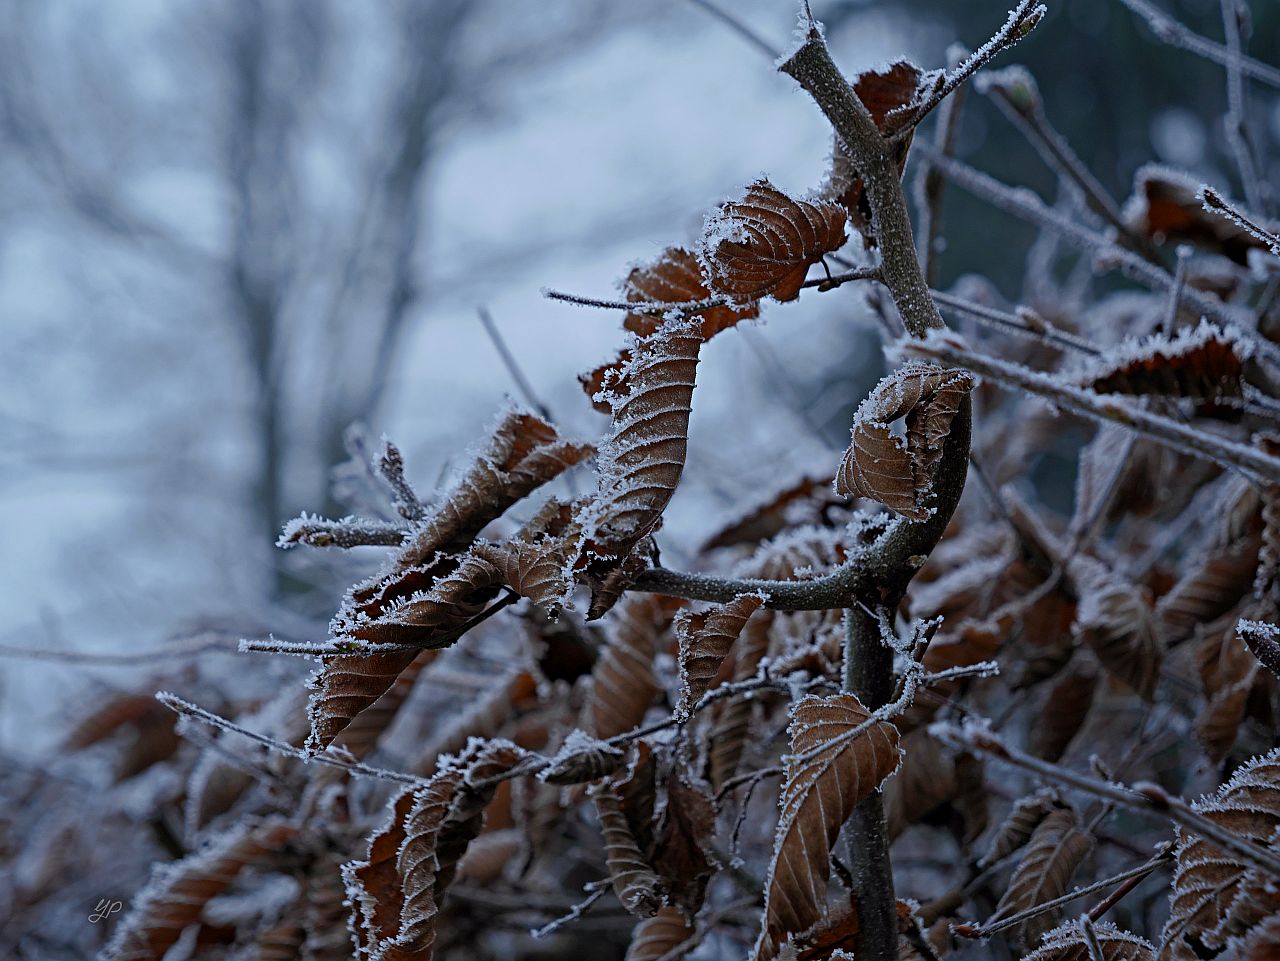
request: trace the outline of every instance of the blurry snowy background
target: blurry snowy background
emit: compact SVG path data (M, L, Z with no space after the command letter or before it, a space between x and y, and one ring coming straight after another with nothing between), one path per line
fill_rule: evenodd
M338 598L323 560L273 550L280 524L304 509L335 513L328 481L350 422L390 436L404 449L411 477L424 489L445 477L514 387L476 315L483 304L565 432L595 439L606 425L582 395L575 376L611 356L622 338L618 316L546 301L543 286L608 297L629 263L691 238L706 211L762 172L791 194L820 184L830 140L819 111L759 51L689 0L220 0L2 0L0 10L0 451L2 646L78 652L143 652L206 630L231 638L268 632L315 640ZM675 559L743 499L844 448L851 411L882 369L861 294L850 288L766 312L765 324L718 338L708 347L697 390L688 469L660 540ZM1116 0L1059 0L1034 36L1003 62L1027 62L1039 77L1049 115L1114 194L1125 197L1134 169L1152 159L1183 165L1211 183L1225 166L1221 133L1197 118L1221 115L1224 95L1218 67L1157 45ZM937 67L952 40L976 46L1004 20L1008 0L813 0L848 73L903 55ZM6 658L0 661L0 749L20 754L36 749L87 673L112 684L125 670ZM943 284L979 268L1014 299L1030 230L950 191ZM1004 180L1048 192L1053 179L993 106L972 96L957 153ZM790 43L794 0L720 0L773 46ZM1163 0L1162 7L1209 36L1221 36L1218 0ZM1280 54L1280 3L1255 3L1254 52L1266 61Z

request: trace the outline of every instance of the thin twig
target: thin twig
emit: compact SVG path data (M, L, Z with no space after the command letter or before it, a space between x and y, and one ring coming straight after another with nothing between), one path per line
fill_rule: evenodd
M938 154L924 143L916 149L935 165L956 185L996 207L1043 230L1054 232L1075 246L1093 254L1097 266L1116 269L1152 290L1167 293L1174 285L1173 275L1138 255L1115 244L1106 236L1071 220L1048 206L1030 189L1011 187L964 163ZM1198 312L1224 324L1234 326L1244 317L1243 313L1194 288L1188 288L1183 297Z
M974 723L962 727L947 722L930 726L930 732L950 743L965 746L1063 785L1132 810L1160 813L1187 831L1200 836L1280 879L1280 856L1198 813L1180 798L1173 797L1154 784L1144 783L1133 785L1115 784L1088 776L1032 756L1013 748Z
M994 924L986 925L960 924L953 927L955 934L968 938L986 938L999 932L1021 924L1027 920L1083 897L1120 883L1132 880L1136 883L1146 877L1172 858L1172 846L1166 843L1160 852L1144 863L1112 876L1075 889L1063 895L1007 917Z
M1013 314L936 290L931 290L932 296L942 309L950 309L995 328L1050 344L1061 349L1067 349L1095 356L1101 356L1102 351L1085 339L1058 329L1032 311L1022 308Z
M542 938L568 924L581 918L605 893L609 887L609 880L605 880L590 882L583 888L589 891L587 897L572 906L566 914L555 919L542 927L530 930L530 935L536 939Z
M778 60L782 55L781 51L771 45L742 21L708 0L691 0L689 1L707 12L727 26L773 61Z
M108 653L61 651L5 645L0 645L0 657L10 657L88 666L134 666L160 660L194 657L209 653L236 654L237 650L229 636L205 632L186 639L186 643L170 645L125 653Z
M1017 7L1011 10L1005 23L994 36L967 58L954 70L948 72L943 82L916 108L904 129L895 133L893 140L900 140L960 85L999 54L1027 36L1041 20L1047 11L1044 5L1036 0L1021 0Z
M427 782L420 778L400 772L378 768L326 754L309 754L304 750L274 738L248 730L223 717L182 699L171 693L162 691L154 695L158 701L179 715L203 722L223 731L241 736L265 746L275 752L309 763L315 763L343 770L356 775L399 783L414 787L423 787Z
M922 162L919 167L915 183L917 204L919 241L918 246L923 272L930 287L936 286L939 272L941 239L940 234L946 179L926 162ZM967 89L960 87L942 105L935 128L934 139L935 149L944 156L950 156L954 151Z
M527 402L548 422L555 420L548 406L540 399L502 336L487 307L482 305L477 307L477 315L485 331L512 379Z
M392 489L394 505L398 513L407 521L418 522L426 517L426 508L405 476L403 457L398 447L389 440L384 439L383 447L378 457L377 465L379 473Z
M670 312L689 314L720 307L743 307L743 301L723 295L717 295L698 301L660 302L656 301L624 301L593 298L552 289L543 289L542 294L547 298L586 307L627 311L631 313L661 315ZM802 288L820 288L830 290L849 282L864 280L880 280L880 270L878 266L871 265L858 267L846 273L804 281Z
M362 546L400 546L409 533L397 525L380 520L355 517L346 517L335 520L304 514L286 525L277 543L277 547L286 549L299 544L314 548L330 548L349 549Z
M1206 210L1228 219L1266 245L1275 256L1280 256L1280 236L1257 223L1253 217L1228 201L1214 189L1206 185L1201 188L1199 196Z
M1274 87L1280 88L1280 70L1246 55L1234 53L1227 47L1197 34L1146 0L1119 0L1122 4L1135 14L1144 19L1158 39L1169 45L1183 49L1224 66L1231 66L1245 75Z
M1259 211L1267 212L1267 199L1262 178L1260 177L1247 122L1248 115L1244 77L1240 65L1244 42L1241 27L1241 5L1239 0L1220 0L1225 38L1230 61L1226 66L1228 108L1224 121L1227 138L1241 181L1248 204Z
M1118 204L1065 139L1053 126L1044 111L1042 99L1031 75L1020 68L1014 68L1021 75L1012 82L1018 85L1016 91L1010 89L1010 84L998 82L997 75L991 77L991 82L979 84L979 90L993 100L1010 121L1036 150L1044 162L1064 180L1076 186L1091 209L1131 241L1139 245L1149 260L1154 256L1147 241L1125 222Z
M435 638L430 646L421 644L372 643L358 640L334 639L327 643L295 642L280 642L271 637L264 639L242 639L239 643L239 651L243 653L259 653L282 654L309 657L352 657L372 654L430 650L448 646L482 623L519 600L520 596L509 589L501 598L446 635Z
M1177 328L1177 319L1186 282L1187 265L1193 252L1189 245L1179 245L1176 252L1177 260L1174 277L1174 284L1169 294L1168 303L1164 319L1164 330L1170 337Z
M941 338L932 338L926 341L900 341L899 349L906 355L934 359L970 370L997 383L1023 389L1045 398L1058 406L1097 420L1116 423L1143 434L1168 447L1238 469L1262 479L1280 476L1280 459L1255 448L1186 425L1154 413L1118 396L1099 394L1007 361L971 351L953 341Z

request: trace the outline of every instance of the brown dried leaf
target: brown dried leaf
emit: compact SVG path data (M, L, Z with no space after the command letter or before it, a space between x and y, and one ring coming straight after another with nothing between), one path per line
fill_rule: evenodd
M1172 589L1161 598L1156 609L1165 629L1168 641L1172 643L1190 636L1197 626L1210 623L1234 608L1251 588L1258 565L1260 538L1255 536L1243 538L1208 554L1187 568Z
M591 599L586 617L588 621L596 620L612 609L639 576L650 567L650 563L657 551L653 537L646 534L621 561L615 563L593 581Z
M572 595L573 585L564 540L550 535L542 535L534 539L513 541L499 545L478 545L472 548L471 553L491 563L500 571L503 584L521 596L528 598L551 617L556 617Z
M860 929L860 921L855 902L851 899L838 901L827 918L821 921L811 929L793 940L796 951L795 956L798 961L838 961L842 959L852 959Z
M207 903L230 887L242 871L278 851L298 835L297 828L279 819L261 821L243 821L221 833L206 847L178 861L156 867L147 886L134 902L129 913L121 921L103 955L113 961L159 961L178 940L185 929L199 920Z
M303 904L300 900L288 908L284 915L287 919L271 926L255 936L251 956L256 961L295 961L299 956L305 936L305 932L301 923L291 919L296 916Z
M681 689L675 712L678 718L688 718L696 702L711 689L730 650L751 616L766 600L760 593L737 596L729 603L697 612L681 611L675 617L674 625L678 643L678 660L681 682Z
M994 835L987 852L978 862L979 866L985 868L1002 860L1021 848L1048 814L1062 806L1062 801L1053 790L1042 790L1017 801Z
M694 930L680 910L673 906L667 906L658 910L652 917L643 919L636 924L624 961L656 961L660 958L681 957L682 953L670 954L693 936Z
M838 205L825 200L795 201L763 179L750 183L743 200L725 202L707 224L700 255L709 276L709 285L714 292L751 302L769 294L782 303L797 298L809 267L829 253L844 245L846 212Z
M427 589L399 596L373 617L350 605L335 617L330 630L337 639L353 642L353 654L325 656L311 684L314 690L308 709L313 728L305 746L312 754L324 749L357 715L381 698L421 652L415 650L359 653L359 647L365 643L402 644L436 650L453 644L505 585L508 571L497 563L497 553L480 544L483 555L471 552L459 558L454 569L432 581ZM407 579L416 579L423 569L415 568L398 573Z
M1208 212L1199 198L1200 181L1173 169L1156 165L1146 165L1137 171L1132 195L1125 205L1125 219L1129 226L1157 244L1174 243L1190 243L1202 249L1223 254L1239 264L1247 264L1249 249L1266 250L1268 246L1230 219Z
M524 752L509 741L476 742L455 763L442 768L424 788L404 792L392 801L388 821L370 836L366 860L345 863L341 869L352 905L352 928L360 954L388 961L429 961L433 956L439 907L461 857L482 827L482 813L497 786L477 787L479 782L510 769L524 757Z
M567 737L560 751L549 766L539 773L540 780L552 784L565 785L583 783L609 775L618 770L626 762L626 751L591 737L578 729L574 729Z
M62 743L62 751L82 750L101 742L125 728L145 726L153 720L166 716L172 721L173 713L155 700L154 693L148 692L122 692L107 697L87 715L80 720Z
M1238 739L1256 677L1255 668L1238 682L1222 688L1213 694L1204 708L1196 717L1195 728L1196 737L1204 747L1206 755L1215 763L1221 763L1228 755Z
M554 427L531 412L513 409L506 411L495 427L489 441L460 480L432 510L396 558L396 568L415 567L430 563L438 554L454 554L465 550L484 527L521 499L593 453L591 445L568 442L560 438ZM365 602L364 592L357 588L355 601Z
M1238 636L1246 645L1255 658L1275 676L1280 677L1280 627L1260 621L1241 619L1237 626Z
M1047 814L1032 833L1024 854L1011 879L1009 887L1001 898L988 923L995 922L1046 902L1067 892L1073 873L1093 846L1093 838L1082 828L1074 811L1068 808L1058 808ZM1019 944L1033 944L1054 925L1058 911L1040 913L1013 928L1012 936Z
M451 563L446 573L438 563L433 573L417 567L401 571L386 580L382 593L383 601L375 611L348 605L336 615L331 625L331 633L338 640L384 644L400 644L431 648L447 647L457 640L459 630L497 596L504 584L504 571L489 558L469 552Z
M741 694L729 699L720 709L711 732L707 773L712 787L717 790L736 774L748 736L756 699ZM754 675L769 646L770 630L775 618L774 612L766 610L759 616L748 620L741 642L734 654L734 671L732 677L735 681L746 680Z
M653 667L659 637L668 627L675 613L671 602L656 595L630 594L617 606L609 624L608 640L593 668L591 690L583 708L581 727L596 738L608 739L631 730L640 723L660 689Z
M322 659L322 667L312 678L313 691L307 708L311 726L305 748L313 754L324 750L360 713L376 703L394 686L398 677L420 657L425 663L434 659L438 651L409 651L328 657Z
M491 885L502 879L506 868L525 847L524 831L514 828L482 832L470 845L458 865L456 879L483 886Z
M785 780L780 801L780 817L767 884L763 927L752 954L755 961L770 961L789 937L803 933L827 915L826 895L831 851L841 828L859 802L871 794L899 766L898 729L885 721L870 721L870 715L852 693L824 697L807 696L793 707L789 727L790 753L785 763Z
M1280 914L1276 914L1256 925L1251 931L1231 941L1228 951L1220 956L1223 961L1273 961L1280 956Z
M349 913L346 903L346 894L341 872L341 858L333 853L317 858L308 872L303 923L306 935L300 961L350 961L353 949L351 936L348 930Z
M1198 327L1184 329L1175 335L1153 334L1136 343L1119 345L1080 376L1081 384L1099 393L1170 397L1207 401L1242 398L1243 361L1237 343L1219 329L1203 321Z
M680 478L687 451L687 434L699 351L703 340L694 320L685 320L669 323L654 334L637 343L633 357L624 371L628 392L613 403L613 434L600 453L599 489L593 501L583 513L582 520L586 535L577 566L585 566L588 579L598 580L620 565L642 539L655 530Z
M606 864L614 891L623 907L637 918L652 918L663 904L664 884L652 865L648 852L652 839L653 796L653 760L645 747L637 756L631 767L617 776L595 785L591 790L605 844Z
M461 479L421 523L394 558L390 570L353 588L330 628L335 637L344 640L440 647L453 643L466 623L499 593L505 571L474 555L452 556L466 550L481 530L517 501L591 454L591 446L562 441L551 425L525 410L511 409L498 421L488 442ZM311 711L324 730L314 726L308 749L314 751L325 747L353 716L387 690L400 669L412 662L413 653L361 654L358 662L339 664L340 658L324 658ZM341 705L326 719L327 701Z
M884 806L887 829L890 839L895 839L908 827L919 822L933 811L955 798L959 788L953 753L941 742L923 730L916 730L904 736L902 763L895 777L888 781L884 790Z
M907 108L917 99L922 75L918 67L902 59L881 70L871 70L858 75L853 85L854 91L867 108L881 133L890 136L910 119L911 111ZM846 211L868 247L875 247L877 242L872 225L872 217L861 177L838 135L833 142L831 169L823 194L837 200ZM909 134L895 144L894 150L899 176L904 170L913 134Z
M715 829L716 812L713 800L703 785L688 778L680 766L674 766L665 782L665 803L655 842L652 863L662 882L667 900L680 906L688 917L694 917L702 906L707 885L715 866L711 844Z
M851 433L852 439L835 480L837 494L870 498L911 519L924 520L932 515L932 480L952 421L975 381L967 372L912 362L883 379L857 409ZM894 435L889 424L906 415L906 439Z
M1033 754L1052 762L1058 761L1082 727L1089 713L1096 689L1100 682L1095 670L1087 667L1078 667L1060 676L1050 690L1031 733L1030 747Z
M342 731L337 740L338 745L358 760L364 759L373 751L381 737L393 723L414 689L417 680L423 669L434 659L434 655L425 652L414 658L406 668L398 673L390 688L367 708L359 712Z
M712 292L705 283L702 267L694 253L682 247L669 247L653 263L633 268L622 285L626 302L692 303L712 299ZM718 333L734 326L741 320L759 316L759 303L751 303L740 306L719 305L692 312L701 317L701 332L704 340L709 340ZM642 337L655 333L663 324L662 315L631 313L624 320L624 328Z
M1079 556L1067 568L1079 601L1072 633L1090 647L1106 669L1148 700L1153 697L1163 656L1163 645L1157 631L1157 622L1147 601L1136 587L1091 557Z
M604 363L589 371L578 375L578 380L591 402L594 409L600 413L611 415L613 411L613 398L623 396L629 391L629 384L623 377L631 362L633 352L624 348L614 361Z
M1079 920L1071 920L1048 932L1037 949L1024 957L1021 961L1091 961L1091 956ZM1102 952L1103 961L1154 961L1155 947L1144 939L1122 930L1104 921L1094 923L1094 933Z
M1179 830L1170 898L1170 916L1162 934L1160 961L1188 961L1203 956L1204 949L1223 949L1228 939L1245 933L1255 922L1280 911L1280 893L1274 886L1275 879L1260 874L1257 868L1243 863L1233 854L1223 851L1211 842ZM1244 764L1218 792L1191 805L1195 810L1234 835L1273 848L1280 823L1280 748Z

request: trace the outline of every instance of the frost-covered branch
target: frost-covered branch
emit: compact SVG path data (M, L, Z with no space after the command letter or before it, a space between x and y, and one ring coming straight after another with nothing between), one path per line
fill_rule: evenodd
M1277 854L1218 824L1194 810L1182 799L1171 796L1157 785L1146 783L1127 785L1098 779L1043 760L1013 748L977 724L967 724L963 727L948 723L937 723L930 726L930 732L951 744L973 750L1036 774L1054 782L1128 809L1158 812L1189 832L1199 835L1275 877L1280 878L1280 858Z
M741 306L740 300L726 296L718 295L696 301L673 302L613 300L589 297L547 288L541 292L549 299L570 303L578 306L625 311L631 313L661 316L673 312L689 314L720 307L732 307ZM823 291L830 290L849 282L881 279L880 267L868 264L842 273L804 281L802 288L817 288Z
M881 278L894 300L908 331L915 337L945 326L931 298L916 256L910 220L892 145L881 135L871 115L832 60L820 30L812 21L802 45L778 68L796 81L813 97L845 145L863 180L881 253Z
M407 531L393 524L373 519L346 517L336 521L304 513L284 526L276 547L288 548L299 544L315 548L333 548L348 549L361 546L399 546L408 535Z
M398 447L389 440L384 439L382 450L377 461L378 472L392 490L394 506L399 514L407 521L413 523L423 520L427 513L426 508L406 478L403 457Z
M1169 45L1183 49L1219 64L1237 69L1245 75L1274 87L1280 88L1280 69L1231 50L1226 46L1199 35L1146 0L1119 0L1129 10L1144 20L1158 39Z
M1021 307L1010 313L933 289L932 294L936 302L944 309L949 309L987 325L1016 335L1031 338L1058 348L1071 350L1098 357L1102 352L1085 339L1058 329L1034 311Z
M1080 191L1089 207L1123 235L1141 245L1148 254L1150 245L1126 224L1116 201L1092 173L1067 141L1050 122L1045 112L1038 87L1032 75L1022 67L1012 67L981 77L977 82L978 90L993 100L1018 131L1024 136L1050 168Z
M1280 236L1257 223L1254 218L1229 202L1210 186L1202 186L1199 196L1206 210L1228 219L1266 245L1274 255L1280 256Z
M906 355L931 359L966 368L997 383L1022 389L1042 397L1058 406L1097 420L1116 423L1143 434L1171 448L1205 458L1230 468L1237 468L1264 479L1280 476L1280 459L1261 450L1164 417L1120 396L1099 394L1048 374L1041 373L1001 359L969 350L966 345L948 337L933 337L923 341L900 340L898 349Z
M1140 256L1115 244L1107 237L1071 220L1049 207L1030 189L1011 187L960 161L939 154L925 143L915 148L922 153L956 185L996 207L1043 230L1053 232L1078 248L1094 254L1096 263L1109 267L1114 267L1137 282L1155 291L1168 292L1174 287L1174 276ZM1225 324L1237 324L1243 315L1215 298L1195 289L1187 289L1183 297L1197 312Z
M1247 119L1246 89L1240 59L1243 54L1244 39L1241 20L1249 16L1240 0L1221 0L1222 17L1229 62L1226 67L1228 109L1224 121L1226 135L1243 187L1246 199L1250 206L1258 210L1266 210L1266 190L1264 181L1259 172Z
M405 773L378 768L329 754L310 754L285 742L247 729L219 715L199 707L169 692L161 691L155 695L157 701L184 718L189 718L209 725L223 731L240 736L264 746L276 753L310 763L337 768L357 775L419 787L428 782Z
M936 87L914 111L909 123L895 134L894 140L901 140L950 94L997 55L1013 46L1031 32L1047 12L1046 6L1036 0L1022 0L1010 13L1005 23L996 34L954 69L947 72L942 83Z
M984 939L1002 931L1015 927L1032 918L1053 910L1080 898L1130 880L1140 881L1172 859L1172 845L1166 842L1158 853L1144 863L1081 887L1077 887L1062 895L1008 916L993 924L976 925L964 923L956 925L951 929L959 936L974 939Z

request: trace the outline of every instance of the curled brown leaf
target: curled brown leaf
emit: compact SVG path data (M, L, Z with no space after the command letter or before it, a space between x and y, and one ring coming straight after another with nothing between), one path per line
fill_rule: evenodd
M882 380L856 411L850 442L835 481L835 492L845 496L869 497L912 520L925 520L932 514L933 474L941 457L943 444L958 409L975 382L967 372L912 362ZM905 437L896 436L889 425L906 415Z

